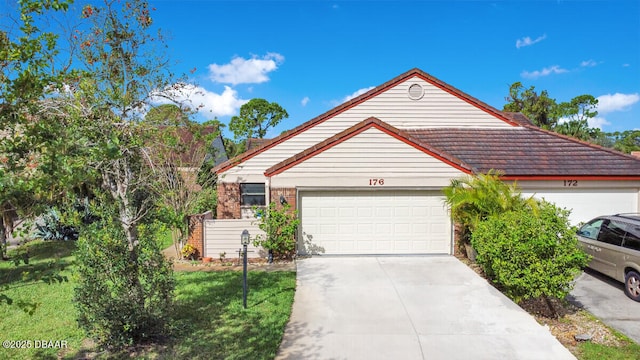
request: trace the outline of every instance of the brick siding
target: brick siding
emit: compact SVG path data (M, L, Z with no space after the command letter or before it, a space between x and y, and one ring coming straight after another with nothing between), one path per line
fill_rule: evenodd
M197 259L201 258L204 253L204 229L203 225L205 220L213 219L213 215L211 211L209 211L202 214L193 215L189 216L189 230L187 242L197 250L196 255Z
M271 201L276 203L279 209L281 207L280 198L282 194L287 203L291 205L291 209L297 209L297 193L295 188L270 188L270 197Z
M241 219L240 196L240 185L236 183L218 183L217 190L218 197L217 210L217 219Z

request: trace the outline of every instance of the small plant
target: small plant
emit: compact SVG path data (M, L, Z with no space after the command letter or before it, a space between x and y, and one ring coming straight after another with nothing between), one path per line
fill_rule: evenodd
M276 259L292 259L295 253L296 237L297 228L300 222L297 216L297 211L291 209L290 204L285 204L279 209L275 202L271 202L266 209L260 209L256 210L256 215L260 220L259 228L265 232L267 236L257 235L253 243L256 247L262 247L268 251Z
M219 254L219 259L221 263L224 263L226 258L226 252L222 252L220 253Z
M181 250L181 254L183 258L191 260L195 260L198 250L190 244L187 244L183 246Z
M57 209L51 208L44 214L43 214L39 220L35 222L35 229L32 235L35 238L51 241L60 241L77 240L79 235L77 230L74 227L64 224Z

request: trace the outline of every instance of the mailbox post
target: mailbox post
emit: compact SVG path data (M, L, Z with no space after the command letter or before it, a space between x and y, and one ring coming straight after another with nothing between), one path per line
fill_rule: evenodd
M250 235L247 229L244 229L241 235L241 243L243 247L243 306L245 310L247 307L247 295L248 291L247 278L247 247L250 241Z

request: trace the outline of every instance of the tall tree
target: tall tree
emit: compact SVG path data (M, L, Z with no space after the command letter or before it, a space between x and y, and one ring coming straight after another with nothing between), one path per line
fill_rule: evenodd
M614 134L615 142L613 147L617 150L622 152L629 153L633 151L640 151L640 130L628 130L623 132L618 134L619 135Z
M598 101L594 96L585 94L574 97L568 102L562 102L557 106L560 119L553 130L561 134L573 137L582 140L588 141L596 137L594 130L589 127L588 121L599 114L596 110Z
M240 107L240 115L232 117L228 128L233 132L236 139L246 139L254 137L263 138L267 133L268 129L275 127L282 120L289 116L286 110L276 103L259 98L255 98Z
M121 346L159 336L165 332L172 298L173 280L170 274L170 266L162 256L153 238L155 199L153 185L154 178L147 146L153 139L155 128L142 121L142 111L151 103L155 90L166 88L171 78L168 72L162 37L152 33L152 10L145 0L104 0L102 5L86 5L82 10L82 15L91 25L78 34L82 72L67 94L65 110L73 120L77 129L86 139L85 166L98 175L100 187L94 189L95 196L94 207L101 219L98 223L87 227L80 235L78 256L79 280L75 298L81 326L101 343L113 346ZM117 310L105 312L104 308Z
M12 28L0 28L0 216L0 253L4 259L7 239L11 238L15 219L19 216L26 217L38 211L38 205L51 198L52 194L64 192L61 188L67 184L61 172L73 173L64 162L56 167L57 157L65 148L56 149L56 142L61 140L55 136L60 128L56 118L58 114L45 111L48 103L45 99L60 90L66 68L56 68L58 52L56 45L58 36L51 32L44 32L37 26L53 12L67 10L70 1L58 0L23 0L18 3L16 17L14 21L20 27ZM48 120L40 121L43 113L47 114ZM52 126L46 126L49 121L53 122Z
M549 97L547 91L544 90L538 94L533 85L526 90L521 82L515 82L510 86L509 95L504 99L508 102L503 107L503 111L516 112L521 112L531 120L536 125L542 128L550 130L554 128L559 118L557 105L555 99Z

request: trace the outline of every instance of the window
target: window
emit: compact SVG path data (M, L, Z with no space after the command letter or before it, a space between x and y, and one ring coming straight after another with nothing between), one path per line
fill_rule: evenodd
M627 232L625 236L624 243L624 247L640 251L640 226L635 226L629 225L627 228Z
M265 183L245 183L240 185L241 201L241 206L266 206L265 193Z
M614 245L621 246L625 233L625 225L616 221L605 221L602 226L598 237L598 241L608 243Z
M594 221L593 221L582 226L578 232L578 235L582 236L586 238L593 239L593 240L597 239L600 229L601 226L603 222L603 219L598 219Z

